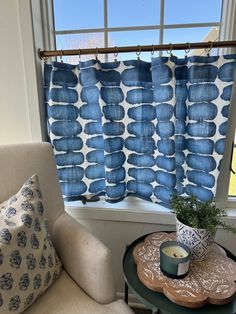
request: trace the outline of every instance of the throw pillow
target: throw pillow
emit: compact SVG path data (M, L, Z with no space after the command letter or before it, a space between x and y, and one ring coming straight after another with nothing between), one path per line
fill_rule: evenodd
M48 288L59 274L61 269L61 263L56 253L49 235L43 205L41 192L37 175L33 175L30 179L27 180L17 194L11 197L6 201L0 205L0 313L21 313L34 302L36 298Z

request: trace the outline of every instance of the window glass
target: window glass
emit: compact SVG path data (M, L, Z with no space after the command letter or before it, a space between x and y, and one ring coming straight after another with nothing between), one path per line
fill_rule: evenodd
M143 45L150 45L159 43L159 31L157 30L147 30L143 31L132 31L114 32L110 32L109 35L109 39L112 44L112 46L136 46L140 45L140 43ZM119 54L118 59L119 60L136 59L138 55L134 52L132 53L125 53ZM140 57L140 59L148 61L150 61L150 52L141 52ZM108 60L112 60L113 56L111 55L110 55ZM140 39L142 39L142 42L140 42ZM137 49L138 51L138 46Z
M68 49L78 49L100 47L104 47L104 34L102 33L87 33L85 34L77 34L61 35L57 35L56 38L56 46L58 50L63 49L61 50ZM69 56L67 57L63 57L63 61L66 62L75 64L79 62L79 56ZM94 58L94 55L82 55L80 60L86 60Z
M61 30L72 30L88 28L99 28L103 27L104 21L104 17L103 0L54 0L53 3L54 3L55 27L56 31Z
M232 172L231 170L230 176L229 189L228 193L229 197L236 197L236 143L236 136L235 134L234 145L232 155L232 159L231 166Z
M165 44L170 43L185 43L190 41L191 38L191 42L214 41L218 40L219 34L219 28L211 27L200 27L198 28L188 28L168 29L164 30L164 39L163 41ZM205 49L197 49L195 50L191 50L188 54L201 55L206 53ZM173 51L173 54L179 57L186 55L185 51L181 50L179 51ZM168 53L164 52L162 53L165 55Z
M164 23L167 24L177 24L196 23L215 22L219 22L221 17L221 0L180 0L165 0L165 4Z
M134 26L155 25L160 23L160 0L118 0L120 1L114 0L108 0L108 26L113 27Z

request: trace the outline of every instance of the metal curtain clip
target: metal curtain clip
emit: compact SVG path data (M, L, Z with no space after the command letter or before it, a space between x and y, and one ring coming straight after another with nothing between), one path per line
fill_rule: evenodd
M118 54L118 50L117 46L115 46L116 52L114 54L114 62L115 62L119 61L117 60Z
M63 50L61 49L60 62L63 63Z
M81 49L79 49L78 56L79 57L79 61L81 61Z
M151 57L155 56L154 55L155 50L154 49L154 45L152 45Z
M136 53L137 57L137 60L140 60L141 48L141 46L139 45L137 46L138 50Z
M48 60L49 57L42 57L42 59L44 62L44 64L46 64Z
M213 42L211 41L209 41L210 47L208 50L206 48L205 50L207 54L207 57L211 56L210 55L210 53L213 47Z
M189 42L187 42L188 46L188 49L185 50L185 54L186 52L185 58L189 57L188 56L189 51L190 53L191 47Z
M96 52L95 57L96 61L100 61L98 59L99 50L98 52L98 47L96 48Z
M167 49L167 54L169 54L171 58L173 55L172 53L173 49L172 43L168 44L170 45L170 50L168 51Z

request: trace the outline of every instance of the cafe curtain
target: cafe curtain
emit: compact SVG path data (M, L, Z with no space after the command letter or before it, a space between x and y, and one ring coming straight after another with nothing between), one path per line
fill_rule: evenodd
M83 200L97 200L102 194L107 201L114 202L120 201L131 195L169 207L170 198L173 194L194 195L202 201L211 200L215 194L220 162L223 155L230 101L234 77L236 55L225 56L192 56L181 59L174 56L153 58L150 62L132 60L103 63L97 60L84 61L76 65L54 62L45 65L45 99L49 138L54 150L62 193L66 201Z

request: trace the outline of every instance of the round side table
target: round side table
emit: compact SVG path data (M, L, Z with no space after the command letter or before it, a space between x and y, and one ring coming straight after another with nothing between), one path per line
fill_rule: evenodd
M236 298L231 302L227 304L223 305L216 305L208 304L202 308L194 309L184 307L176 304L171 301L161 293L156 292L149 289L139 280L137 273L137 268L133 258L133 251L135 247L138 243L143 242L148 235L148 234L137 239L128 246L124 255L123 260L123 272L125 280L125 300L128 304L128 289L130 288L139 301L145 305L149 309L151 309L153 314L219 314L236 314ZM225 251L228 257L236 261L236 257L230 252L224 248Z

